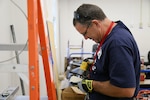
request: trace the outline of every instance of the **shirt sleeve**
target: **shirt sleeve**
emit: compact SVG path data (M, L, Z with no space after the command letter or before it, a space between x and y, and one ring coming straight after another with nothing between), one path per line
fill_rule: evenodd
M119 87L125 88L136 87L136 81L134 69L132 50L128 47L123 45L120 45L116 46L112 48L111 49L109 53L110 62L109 66L110 78L111 85L112 84Z

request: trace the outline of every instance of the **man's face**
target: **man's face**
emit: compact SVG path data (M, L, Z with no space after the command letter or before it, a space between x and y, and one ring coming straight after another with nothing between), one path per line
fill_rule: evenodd
M78 32L82 35L83 35L85 39L90 39L96 42L97 43L99 43L101 39L101 33L100 35L101 29L98 27L100 26L92 22L87 25L83 25L79 23L76 23L75 27Z

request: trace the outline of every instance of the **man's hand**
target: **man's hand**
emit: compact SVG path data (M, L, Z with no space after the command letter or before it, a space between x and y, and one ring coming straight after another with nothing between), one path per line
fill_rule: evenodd
M78 84L79 89L83 91L84 92L88 92L86 93L91 92L93 91L93 87L92 84L93 80L89 80L85 79L80 82Z

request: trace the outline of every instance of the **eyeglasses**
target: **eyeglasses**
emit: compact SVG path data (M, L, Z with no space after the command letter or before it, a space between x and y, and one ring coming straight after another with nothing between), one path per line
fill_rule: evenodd
M89 23L87 27L85 32L81 34L84 36L86 35L89 27L91 23Z

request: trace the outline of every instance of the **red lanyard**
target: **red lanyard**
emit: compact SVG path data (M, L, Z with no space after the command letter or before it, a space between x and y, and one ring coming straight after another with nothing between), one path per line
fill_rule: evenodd
M114 22L112 21L104 36L100 42L100 43L96 51L96 54L94 56L94 60L93 58L94 61L91 67L91 69L94 64L98 53L105 40L108 35L108 34L113 26Z

